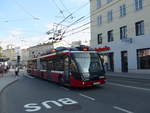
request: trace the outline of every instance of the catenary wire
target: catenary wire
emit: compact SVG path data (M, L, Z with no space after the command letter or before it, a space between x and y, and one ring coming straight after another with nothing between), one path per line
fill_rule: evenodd
M96 21L91 21L86 23L82 25L81 25L78 27L71 29L74 30L75 30L84 26L91 23L98 22ZM150 4L147 4L143 6L145 8L149 6L150 6ZM102 22L104 23L102 24L108 23L108 21L106 20ZM129 14L134 13L134 11L130 11L130 12L127 13ZM118 18L121 18L119 16L115 18L112 19L115 20ZM115 13L117 13L121 10L117 10ZM103 18L104 20L104 17L108 17L107 16L103 16ZM80 21L80 22L85 19L85 18ZM71 31L72 30L68 31L71 32ZM90 25L93 26L95 25ZM131 4L130 6L132 6ZM112 13L114 14L114 12ZM128 6L128 8L129 8L129 7ZM110 21L110 23L111 23L111 22ZM97 24L96 23L96 25L97 25ZM66 33L67 33L67 32L66 31Z
M14 0L14 1L19 8L24 11L24 12L35 20L39 20L40 19L32 14L27 10L26 9L23 5L18 2L19 1Z

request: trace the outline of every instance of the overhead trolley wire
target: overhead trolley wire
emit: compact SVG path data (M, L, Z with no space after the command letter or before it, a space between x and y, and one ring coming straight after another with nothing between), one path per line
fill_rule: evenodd
M67 19L75 13L83 8L89 4L89 2L86 3L74 11L70 14L57 24L56 28L57 30L57 27L67 20ZM67 29L73 25L77 23L85 17L83 15L82 17L76 20L76 21L71 24L67 26ZM65 34L65 30L64 32L61 34Z
M74 29L76 30L76 29L78 29L86 25L92 23L92 22L96 22L96 21L91 21L88 23L87 24L84 24L80 26L75 28L65 33L68 33L75 30ZM134 32L134 27L131 27L130 28L128 27L128 30L129 32ZM150 26L150 23L145 23L146 26L144 26L148 28ZM143 6L145 8L150 6L150 4L147 4ZM134 13L134 11L133 10L127 13L128 14ZM90 26L96 27L97 26L97 24L94 24ZM67 36L70 36L74 34L74 32L71 34ZM115 11L115 13L119 12L120 10ZM128 8L133 5L133 4L132 5L128 5ZM108 21L107 20L103 21L103 23ZM80 32L80 31L75 32L75 34ZM120 33L120 32L115 32L115 33ZM107 16L105 16L106 18ZM127 7L126 7L127 8ZM113 13L114 14L114 13ZM119 17L118 18L119 18ZM116 19L116 18L115 19ZM84 29L83 29L84 30ZM82 31L82 30L81 30Z
M95 10L91 11L91 15L88 15L86 18L84 15L84 19L82 18L83 19L77 22L77 23L81 22L91 17L92 16L93 16L103 11L107 8L110 7L120 1L122 0L119 0L117 1L112 4L111 4L104 8L100 9L93 9ZM94 22L96 21L91 21L89 22L84 24L75 28L74 28L71 30L67 32L64 32L63 35L66 33L76 30L82 28L82 27L87 25L93 22ZM79 31L78 31L71 34L75 34L83 31L87 29L89 29L87 28L89 27L85 28ZM61 20L60 24L66 20L68 18L72 15L71 14L67 16L67 18L65 18L62 22ZM125 8L131 7L129 6L133 6L133 4L129 5ZM121 10L116 10L118 11L113 12L113 14L118 12ZM144 7L146 7L150 5L150 4L148 5L148 4L142 7L146 8ZM93 25L91 26L96 26L97 24ZM106 17L105 15L104 17ZM107 4L106 3L106 5L107 5ZM133 11L132 10L132 12L133 12ZM130 11L130 13L131 13L131 12ZM75 24L74 23L74 25L75 25Z
M61 10L61 9L57 4L55 0L52 0L52 1L59 11L63 16L65 19L65 16L63 10Z
M89 4L89 2L86 3L78 8L78 9L75 10L63 19L63 20L58 23L58 25L63 24L61 23L65 22L65 19L66 21L69 17L73 16L73 14L80 10Z
M85 7L90 3L88 2L84 4L77 9L75 10L67 16L61 21L57 24L56 29L57 31L58 26L62 24L64 22L70 17L74 15L73 14ZM80 18L71 24L67 26L65 27L67 27L62 34L61 39L65 33L67 29L76 23L79 23L77 22L84 18L84 16ZM49 29L49 31L50 31L50 30Z
M91 21L81 25L78 27L71 29L73 30L67 31L70 32L72 32L70 31L75 30L84 26L91 23L96 22L96 21L91 20ZM92 11L95 12L93 15L90 16L93 16L96 14L101 12L102 11L98 11L98 12L95 10ZM89 17L87 17L79 21L78 23L85 20L90 17L89 15ZM114 10L113 14L117 13L121 10L119 9L115 11ZM150 6L150 4L147 4L143 6L145 8L149 6ZM128 8L134 5L132 4L125 7ZM133 11L131 11L126 14L134 13L133 12ZM107 16L103 16L103 18L104 20L104 17L108 17ZM103 23L108 21L106 20L104 21L103 22ZM93 25L91 26L96 26L97 24ZM112 18L115 19L117 18ZM119 0L119 1L120 1L121 0ZM114 3L113 2L113 4L114 4ZM112 5L112 4L111 3L111 5ZM67 33L67 32L66 32L66 33Z
M62 5L67 11L69 13L71 13L62 0L59 0Z
M40 19L32 14L27 10L26 9L23 5L18 2L19 1L14 0L16 4L16 6L17 4L19 8L24 11L24 12L35 20L39 20Z

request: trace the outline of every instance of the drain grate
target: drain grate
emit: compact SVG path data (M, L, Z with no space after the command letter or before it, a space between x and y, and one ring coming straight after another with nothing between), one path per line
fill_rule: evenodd
M82 108L79 104L75 104L73 105L64 105L62 108L62 110L67 111L72 111L81 110Z

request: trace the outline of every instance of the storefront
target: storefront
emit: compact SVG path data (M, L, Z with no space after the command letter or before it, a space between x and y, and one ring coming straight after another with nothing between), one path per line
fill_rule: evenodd
M121 51L121 64L122 68L121 66L122 72L128 72L128 52L126 51Z
M140 36L142 37L137 37L131 38L127 40L119 40L104 44L103 44L99 46L95 47L96 48L100 50L99 52L100 56L104 59L104 64L105 68L107 71L122 72L139 73L150 73L150 37L142 36L144 37Z
M108 71L113 72L114 70L114 53L112 52L108 52L112 49L110 47L106 46L98 48L95 49L99 52L100 57L103 59L103 63L104 65L105 71Z
M137 52L137 61L138 69L150 69L150 48L145 48L147 49L138 49Z

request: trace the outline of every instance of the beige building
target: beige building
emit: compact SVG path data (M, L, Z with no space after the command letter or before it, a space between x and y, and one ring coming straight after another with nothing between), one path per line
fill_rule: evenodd
M127 72L150 73L150 19L149 13L150 9L150 0L90 0L90 4L91 24L91 46L95 48L100 48L98 49L102 51L100 53L104 59L104 63L108 66L107 70L109 71L122 72Z
M6 49L2 51L3 55L11 60L16 60L16 53L15 48L9 48L11 49Z
M29 56L28 60L29 59L36 58L49 52L50 52L51 49L53 49L53 44L51 43L46 43L38 45L28 48Z
M76 47L82 45L90 46L89 41L83 41L79 40L81 41L74 41L71 43L71 47Z
M20 55L20 48L18 47L7 46L7 49L3 50L2 53L3 54L5 58L9 58L9 59L8 63L12 65L14 68L17 62L17 56Z
M21 63L24 67L25 66L27 65L27 61L29 57L29 53L28 49L22 49L21 52Z
M81 45L81 41L74 41L71 43L71 47L76 47Z

